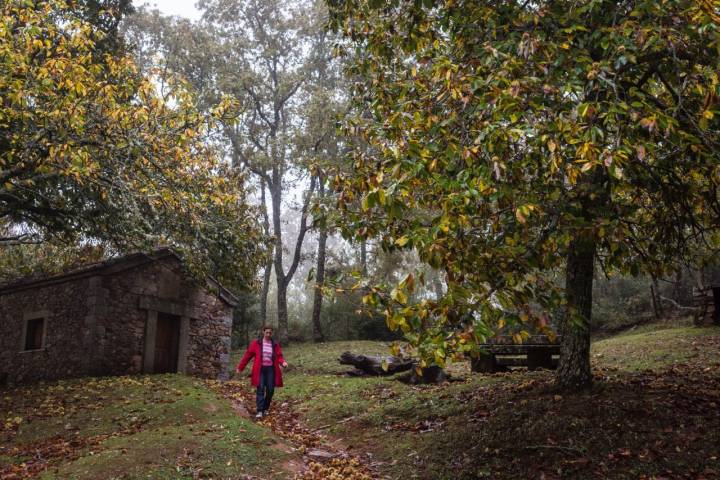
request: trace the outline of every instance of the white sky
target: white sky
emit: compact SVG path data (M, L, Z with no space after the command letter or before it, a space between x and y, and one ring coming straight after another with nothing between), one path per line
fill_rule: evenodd
M200 16L200 12L195 7L196 0L133 0L133 4L137 7L144 5L148 6L151 8L156 8L163 13L167 15L183 16L192 19L198 19Z

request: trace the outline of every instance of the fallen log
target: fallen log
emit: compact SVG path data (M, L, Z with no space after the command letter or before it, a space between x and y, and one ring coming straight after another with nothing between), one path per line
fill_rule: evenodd
M402 375L398 377L398 381L412 385L425 384L440 384L452 380L449 374L447 374L440 366L430 366L423 369L420 376L414 368L411 372Z
M343 352L338 360L340 364L353 366L357 369L348 373L348 375L355 376L369 375L374 376L386 376L393 375L399 372L410 370L415 364L413 360L406 360L399 357L389 356L368 356L360 354L355 354L351 352ZM382 367L385 363L386 369Z

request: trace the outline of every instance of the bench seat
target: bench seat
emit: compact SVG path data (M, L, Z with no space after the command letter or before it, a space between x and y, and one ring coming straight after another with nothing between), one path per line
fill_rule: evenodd
M472 372L492 373L505 370L509 367L526 366L532 370L540 368L553 369L557 367L559 360L561 338L557 338L552 341L546 336L540 335L533 335L523 343L519 344L514 342L511 336L502 336L494 338L491 343L480 345L482 352L477 358L473 358L471 362Z

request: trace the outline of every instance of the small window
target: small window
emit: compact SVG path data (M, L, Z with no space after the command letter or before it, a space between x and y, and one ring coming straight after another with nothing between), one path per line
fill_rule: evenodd
M25 350L35 350L43 348L43 342L45 323L44 318L35 318L27 321L26 335L25 340Z

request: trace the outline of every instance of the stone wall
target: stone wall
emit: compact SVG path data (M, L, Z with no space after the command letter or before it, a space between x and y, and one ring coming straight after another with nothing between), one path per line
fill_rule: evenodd
M86 293L89 288L89 278L80 281L70 282L14 292L0 296L0 376L5 382L16 383L79 376L86 373L86 365L82 356L85 352L83 342L85 335L85 322L87 310ZM24 351L24 325L28 317L45 317L45 336L43 349Z
M225 379L229 377L229 366L231 345L232 309L216 296L196 288L190 300L200 314L197 318L191 319L189 335L189 346L187 366L187 373L204 377Z
M115 375L141 373L151 371L154 345L152 333L148 334L148 326L160 311L183 318L178 368L183 373L210 378L227 378L230 350L232 308L214 294L187 279L178 258L171 256L123 269L117 267L83 278L65 281L58 284L0 293L0 382L18 383L43 379L54 379L88 375ZM43 310L48 312L45 348L36 351L22 352L24 314Z
M105 335L101 342L105 351L103 358L106 363L104 370L109 373L120 374L124 372L138 373L143 371L145 342L145 331L148 314L148 308L139 308L143 299L154 305L153 309L160 312L189 316L189 326L184 373L210 378L226 378L230 352L231 322L232 309L215 295L198 286L186 278L178 261L172 257L126 272L110 275L104 279L103 286L108 291L107 314L105 325Z

